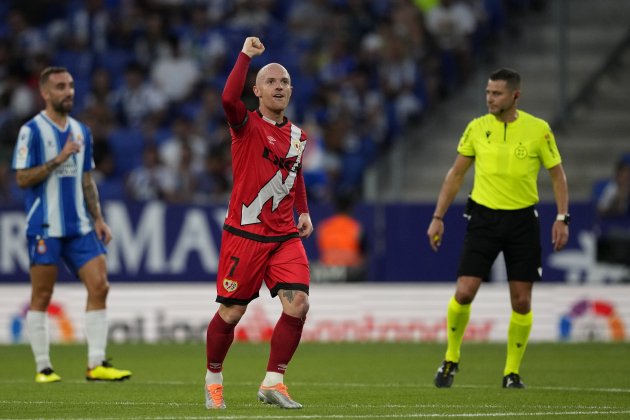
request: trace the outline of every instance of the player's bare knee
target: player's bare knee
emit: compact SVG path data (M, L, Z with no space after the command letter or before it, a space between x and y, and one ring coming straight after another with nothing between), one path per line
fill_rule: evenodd
M41 289L33 292L31 298L31 310L44 311L48 308L52 297L52 290L46 289Z
M290 290L280 290L279 295L283 304L283 308L284 312L291 316L298 318L305 318L310 308L310 303L307 295L304 291Z
M245 313L248 306L242 305L226 305L222 304L218 311L220 316L226 323L231 324L237 324Z
M531 295L528 293L518 293L514 292L511 296L511 301L512 309L516 312L521 314L525 314L531 311Z
M310 308L310 304L307 298L306 300L297 303L297 304L293 305L293 311L295 317L303 319L305 318Z
M106 278L102 278L97 281L90 282L88 287L87 285L88 296L90 299L104 302L108 296L109 290L109 284Z
M458 289L455 294L455 300L461 305L467 305L472 303L474 299L475 295L474 293L471 293L467 290L460 290Z
M523 298L525 299L516 299L512 300L512 307L513 311L522 314L526 314L530 312L531 308L531 303L530 299L529 299Z

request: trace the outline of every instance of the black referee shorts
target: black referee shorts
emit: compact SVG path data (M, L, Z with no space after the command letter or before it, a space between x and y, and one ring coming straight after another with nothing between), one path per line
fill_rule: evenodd
M508 280L533 281L540 280L542 270L541 260L540 228L537 210L533 207L516 210L493 210L469 200L470 207L467 211L470 216L464 241L464 245L458 271L458 276L474 276L487 280L492 265L499 253L503 250L507 271Z

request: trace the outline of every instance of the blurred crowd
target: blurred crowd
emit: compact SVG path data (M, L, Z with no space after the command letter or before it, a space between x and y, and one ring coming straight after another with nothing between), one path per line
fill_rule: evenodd
M310 200L329 202L341 191L360 191L365 170L412 126L420 123L440 101L462 85L480 60L492 60L494 47L504 34L519 36L510 17L542 5L544 0L82 0L16 0L0 2L0 199L3 203L22 201L10 165L19 126L43 108L37 85L40 71L49 65L67 66L75 79L75 106L72 115L90 126L94 139L95 176L103 199L160 200L176 203L226 203L231 187L230 138L220 99L225 80L246 36L259 36L266 45L266 54L254 61L243 98L251 110L258 104L250 89L257 69L272 60L283 64L291 74L294 93L287 116L308 132L310 139L302 165Z

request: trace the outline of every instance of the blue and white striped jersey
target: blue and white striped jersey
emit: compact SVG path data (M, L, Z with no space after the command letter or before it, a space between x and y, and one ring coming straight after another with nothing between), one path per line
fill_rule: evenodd
M47 117L43 111L21 127L14 153L12 166L14 170L32 168L43 164L59 154L66 140L78 142L83 145L78 153L71 156L42 182L25 190L25 210L27 214L27 236L63 237L87 234L92 230L92 224L86 206L82 186L83 173L94 168L92 136L87 126L69 116L66 127L60 127Z

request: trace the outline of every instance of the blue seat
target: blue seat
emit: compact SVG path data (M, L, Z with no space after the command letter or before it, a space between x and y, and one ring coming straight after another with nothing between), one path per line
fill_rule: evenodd
M72 74L75 79L82 79L89 80L94 68L94 55L89 51L59 50L54 56L52 61L54 65L64 67Z
M144 147L144 138L140 129L130 128L123 128L115 130L111 133L108 139L114 159L115 166L114 177L123 178L132 170L142 164L142 155Z
M113 49L99 55L96 59L95 66L106 69L110 74L112 84L114 88L118 87L123 83L125 68L134 58L133 54L130 50L117 49Z

